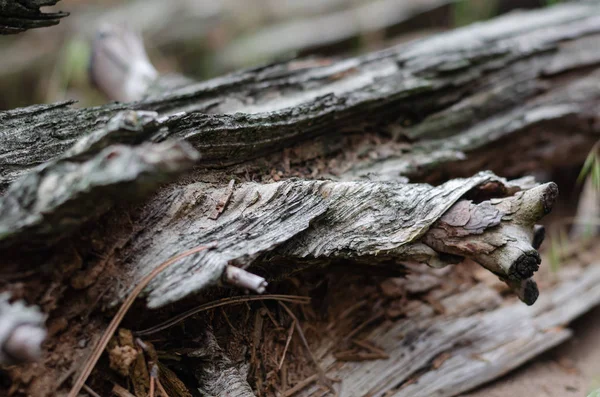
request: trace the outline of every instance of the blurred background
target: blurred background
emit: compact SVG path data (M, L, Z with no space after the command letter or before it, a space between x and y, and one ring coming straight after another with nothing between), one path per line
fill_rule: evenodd
M0 37L0 110L35 104L75 99L79 107L102 104L106 100L88 83L87 72L91 39L102 20L116 22L142 33L152 62L162 72L177 72L202 80L246 67L276 60L308 55L347 56L387 47L486 19L517 9L543 7L554 4L561 0L168 0L63 0L53 8L68 11L72 14L53 28L32 30L18 35Z

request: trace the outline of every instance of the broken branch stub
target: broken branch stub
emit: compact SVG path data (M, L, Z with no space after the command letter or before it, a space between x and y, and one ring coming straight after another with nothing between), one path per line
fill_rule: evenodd
M471 258L496 274L515 280L523 280L532 276L539 266L540 258L534 246L535 236L534 229L536 222L549 212L557 194L557 186L553 183L548 183L523 192L517 192L515 196L502 199L494 199L476 204L471 201L462 201L453 206L426 234L424 242L439 251ZM495 228L486 233L490 228Z
M514 196L475 203L467 200L458 202L434 224L424 237L424 242L437 251L469 258L480 264L504 280L526 304L533 304L538 296L537 287L531 278L538 269L541 262L540 256L537 250L543 238L542 230L535 224L550 211L559 192L555 183L547 183L528 190L517 192Z

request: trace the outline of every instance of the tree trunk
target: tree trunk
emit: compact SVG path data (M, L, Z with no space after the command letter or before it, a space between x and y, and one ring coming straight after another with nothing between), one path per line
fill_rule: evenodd
M110 365L135 382L142 378L165 380L167 372L152 369L166 362L193 388L228 395L309 395L323 386L344 395L453 396L499 376L569 337L569 331L559 327L600 302L598 266L585 262L553 277L543 277L540 302L529 308L503 295L510 290L530 306L539 296L533 277L540 264L539 248L544 230L535 225L553 206L558 191L554 182L536 185L530 177L506 181L483 168L514 178L533 171L580 164L599 134L596 110L600 104L596 43L600 30L600 5L594 2L563 5L536 12L514 14L446 34L347 60L312 59L276 63L200 83L165 75L154 79L144 56L122 62L110 61L134 52L120 30L108 31L95 45L93 77L104 90L129 99L146 92L137 102L74 110L69 103L36 106L0 113L0 176L4 191L0 199L0 246L4 288L16 298L37 304L50 316L41 364L12 368L13 390L38 396L54 394L75 373L71 396L76 396L129 306L122 306L110 325L100 309L110 312L122 303L131 304L141 290L143 298L124 321L142 340L136 344L111 342ZM221 309L194 321L197 304L233 295L240 288L277 294L260 296L280 303L256 303L253 296L233 301L247 303L242 310ZM0 333L0 343L10 360L29 361L36 352L16 325ZM37 311L17 303L1 306L0 319ZM97 371L90 386L105 391L116 380ZM156 353L146 336L160 331ZM39 334L39 314L27 326ZM312 296L311 305L301 299L282 295ZM407 183L407 178L437 184ZM140 378L136 360L147 373ZM436 269L463 261L459 267Z

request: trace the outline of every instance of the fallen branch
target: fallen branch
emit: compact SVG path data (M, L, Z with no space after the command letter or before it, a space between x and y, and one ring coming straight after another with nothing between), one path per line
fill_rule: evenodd
M155 138L185 138L203 153L202 165L219 168L278 152L293 145L320 137L311 155L329 155L338 150L344 136L365 136L364 130L378 130L386 139L366 158L344 164L332 171L349 179L363 177L394 180L400 175L438 177L466 176L484 168L506 175L524 174L535 169L581 163L600 134L593 109L599 106L595 74L580 72L599 63L595 48L600 30L600 4L577 2L528 13L515 13L484 24L480 24L376 53L342 61L284 62L244 71L201 83L190 84L165 92L164 84L137 103L74 110L67 104L33 107L1 113L0 182L6 184L36 165L60 155L80 137L96 129L122 109L154 110L163 115L185 112L160 125L165 130ZM505 156L493 155L500 142L507 144Z
M64 12L43 13L40 9L41 7L55 5L59 0L3 0L0 4L0 35L13 34L22 32L30 29L46 27L57 25L61 19L69 15L68 13Z

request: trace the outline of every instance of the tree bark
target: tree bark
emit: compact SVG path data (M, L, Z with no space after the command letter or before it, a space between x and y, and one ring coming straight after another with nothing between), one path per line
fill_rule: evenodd
M320 375L313 378L324 383L321 366L343 380L343 395L428 395L434 391L450 397L497 376L570 336L568 330L551 331L598 302L596 266L587 263L574 273L575 281L562 278L547 284L540 300L554 302L529 309L512 303L500 308L503 300L496 289L477 279L478 267L463 266L450 273L430 273L413 266L416 261L436 268L467 261L480 263L528 305L539 297L532 277L540 265L541 229L535 225L550 210L558 194L555 183L535 184L531 178L507 180L482 169L490 168L511 178L535 170L579 164L599 132L596 111L600 99L596 68L600 58L593 50L600 31L600 4L579 2L528 14L514 14L437 37L342 61L316 60L275 63L201 83L163 77L155 81L132 79L148 92L137 102L82 109L71 108L69 103L37 106L0 113L0 178L6 188L0 199L0 263L9 281L2 288L50 313L48 331L51 336L41 365L22 366L13 373L13 382L24 382L20 391L38 397L59 390L69 365L76 374L108 322L95 305L111 311L152 271L167 265L141 293L145 299L128 318L137 329L151 309L162 308L148 319L152 323L193 303L225 296L241 285L263 291L267 282L280 289L284 279L299 278L301 287L317 269L356 269L413 275L412 284L431 284L407 300L408 289L392 299L386 290L358 283L355 299L365 299L371 317L342 337L343 344L365 333L384 343L392 361L338 364L335 358L355 355L330 349L341 340L334 335L315 338L323 355L311 355ZM195 371L192 378L223 394L230 385L244 396L278 371L265 359L253 375L261 381L250 385L238 367L248 356L233 357L237 333L216 329L203 335L208 343L195 360L213 362ZM138 75L135 60L114 70L109 62L93 72L101 85L106 72ZM490 348L491 335L506 343L517 327L525 344L518 349ZM490 367L460 360L461 355L484 355L492 350L502 359ZM117 52L124 47L111 35L102 37L97 48ZM452 377L452 369L482 375L467 381ZM199 246L211 247L171 262L172 257ZM434 373L439 383L411 382L419 373L425 380ZM304 374L300 358L295 354L297 376ZM407 183L407 177L439 184ZM579 307L578 311L561 311L561 305ZM1 343L4 349L13 342L9 334ZM353 287L339 281L334 291ZM81 387L87 376L84 371L75 384ZM443 352L452 356L433 362ZM280 323L290 318L278 313Z

